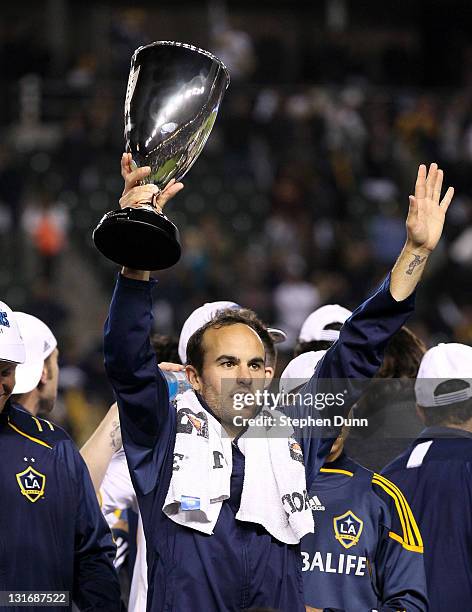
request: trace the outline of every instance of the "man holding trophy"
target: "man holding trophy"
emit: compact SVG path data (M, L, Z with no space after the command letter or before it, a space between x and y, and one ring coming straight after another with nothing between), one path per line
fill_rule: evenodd
M305 611L301 570L300 539L314 528L306 494L331 447L334 438L322 439L316 429L294 429L293 436L268 437L264 427L254 439L234 418L255 416L260 410L248 401L240 410L235 410L235 396L242 393L251 396L264 388L265 349L253 323L237 312L223 312L193 335L188 343L186 373L193 388L169 402L166 382L158 367L149 340L153 322L150 271L174 265L180 253L177 230L160 210L183 186L178 181L198 155L211 129L228 79L224 68L216 57L190 46L173 43L155 43L137 50L133 58L125 110L125 133L128 153L121 158L125 189L120 202L121 210L106 215L94 234L98 249L123 267L116 286L105 328L104 350L106 370L117 397L124 448L141 511L148 550L148 610L231 612L258 607L269 607L286 612ZM327 353L302 391L306 396L333 389L337 380L342 379L347 399L341 407L326 407L322 416L346 415L359 394L356 380L371 378L380 366L386 344L414 310L414 293L429 255L441 237L445 213L454 193L450 188L440 203L442 172L433 163L428 171L421 165L407 221L407 242L394 267L375 293L354 312L341 329L339 339ZM306 408L296 405L285 409L295 416L306 415ZM157 185L139 184L150 179Z

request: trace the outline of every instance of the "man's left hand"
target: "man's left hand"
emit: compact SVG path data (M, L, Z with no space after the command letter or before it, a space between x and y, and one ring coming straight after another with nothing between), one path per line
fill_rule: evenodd
M449 187L443 199L440 200L443 177L443 171L439 169L436 163L431 163L428 173L424 164L420 165L415 186L415 195L409 197L410 203L408 216L406 221L408 240L408 250L428 254L434 250L438 243L442 233L447 210L454 194L454 189Z

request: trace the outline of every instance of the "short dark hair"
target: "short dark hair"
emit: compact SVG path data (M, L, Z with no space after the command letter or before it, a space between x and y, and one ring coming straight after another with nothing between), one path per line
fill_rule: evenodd
M237 324L242 324L246 325L255 331L263 343L267 359L267 351L266 347L273 342L266 328L254 312L247 309L234 309L230 308L219 311L211 320L196 331L190 338L187 345L187 364L192 365L200 375L203 368L204 358L203 339L205 332L209 329L216 329Z
M416 378L421 361L427 349L423 341L416 336L409 328L404 326L393 335L388 343L385 350L383 362L376 376L378 378Z
M167 335L153 334L150 339L151 345L156 354L158 363L163 362L167 362L180 364L181 362L178 352L178 340L176 337Z
M422 358L427 349L424 343L410 330L406 327L402 327L392 336L385 349L383 363L365 392L356 404L356 416L374 414L379 411L379 406L385 406L390 404L393 398L400 399L411 394L413 387L413 381L417 375ZM410 380L412 385L406 384L405 379Z
M463 424L472 419L472 398L467 399L467 400L450 404L430 407L420 407L424 414L424 421L427 426L436 426L459 425ZM452 379L439 384L434 393L435 397L448 393L456 392L470 387L470 384L463 380L457 379Z
M315 340L307 342L300 341L298 340L295 346L294 351L294 358L304 353L312 351L316 351L327 350L333 345L335 341L321 340ZM327 325L322 329L330 330L334 330L339 331L342 327L342 323L332 323Z
M266 365L275 369L277 357L277 351L275 343L267 328L252 309L239 309L249 319L255 322L258 327L263 329L262 333L257 332L263 342L265 351Z

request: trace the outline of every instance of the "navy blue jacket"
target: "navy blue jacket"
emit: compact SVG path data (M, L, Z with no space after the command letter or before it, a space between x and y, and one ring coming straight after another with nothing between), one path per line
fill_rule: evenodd
M326 464L319 472L309 493L315 524L315 533L306 535L301 542L305 599L307 605L317 608L334 608L349 612L365 612L375 609L383 612L402 610L422 612L427 610L426 580L424 570L422 540L411 511L401 492L387 479L359 465L343 453L337 460Z
M423 431L407 450L382 471L401 488L408 500L419 525L424 541L424 554L430 611L435 612L472 610L472 434L460 429L441 427L430 427Z
M0 520L0 591L26 590L31 591L68 591L81 611L91 612L97 610L116 612L120 611L120 595L118 579L113 564L115 549L110 532L101 513L87 468L73 442L63 430L46 420L33 417L19 406L8 402L0 415L0 477L1 489ZM27 607L28 610L45 611L45 607ZM5 610L26 610L24 607L9 607Z
M224 612L259 606L267 606L289 612L305 612L299 545L287 545L274 539L259 525L235 520L241 497L244 473L244 456L234 443L230 498L223 503L213 535L206 535L179 525L164 515L162 509L171 478L176 430L176 409L169 403L167 384L157 365L149 340L152 324L151 283L119 277L105 327L105 365L118 400L123 441L132 480L136 490L148 547L148 611L185 612L189 610L204 610L208 612ZM371 378L380 365L384 348L389 339L404 323L413 308L414 297L399 303L391 297L388 277L374 295L358 308L342 329L339 340L327 354L317 369L317 376L325 378ZM300 440L304 456L308 487L312 482L333 442L313 436L307 436ZM314 376L306 388L315 392L317 380Z

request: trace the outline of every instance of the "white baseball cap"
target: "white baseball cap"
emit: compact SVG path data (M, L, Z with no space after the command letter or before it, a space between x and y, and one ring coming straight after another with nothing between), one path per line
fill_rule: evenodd
M27 393L35 389L41 378L45 360L51 355L57 345L56 339L47 325L37 318L29 314L18 312L14 312L19 328L24 341L26 353L26 358L23 364L17 367L16 372L16 383L13 392L15 394L20 394Z
M310 314L304 322L300 331L299 338L299 342L326 341L336 341L339 337L339 331L335 330L324 329L329 325L335 323L343 323L351 316L352 312L341 306L336 304L330 304L319 308Z
M186 351L189 339L199 329L209 322L221 311L227 309L233 309L238 310L243 308L239 304L229 301L217 301L206 303L192 312L186 320L183 325L179 339L178 352L181 361L184 365L187 360L187 355ZM273 342L277 344L283 342L287 339L286 333L280 329L276 328L267 328L267 331L272 338Z
M187 345L189 340L192 335L212 319L219 311L227 309L240 309L241 307L237 303L229 301L217 301L206 303L193 311L186 320L183 325L179 338L178 353L183 365L187 362Z
M446 405L467 400L472 397L472 347L457 343L443 343L428 350L423 357L419 369L415 386L416 401L419 406L430 407ZM461 390L442 394L435 394L437 387L444 382L458 379L464 381L469 386Z
M287 333L282 330L278 328L269 327L266 329L275 345L283 342L287 340Z
M312 377L316 367L319 362L325 354L325 350L319 351L312 351L300 354L300 355L290 361L282 373L280 378L279 387L279 392L288 393L307 382Z
M0 301L0 360L18 364L22 364L25 360L25 347L18 325L16 318L11 309L5 303Z

